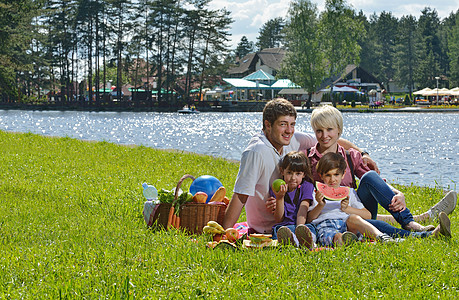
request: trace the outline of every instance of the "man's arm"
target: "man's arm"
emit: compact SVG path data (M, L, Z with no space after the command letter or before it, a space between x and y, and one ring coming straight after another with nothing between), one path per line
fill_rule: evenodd
M379 174L381 174L377 165L371 158L368 153L363 153L365 154L362 154L362 158L365 165L367 165L370 169L375 171ZM351 148L355 149L356 150L361 153L362 153L362 150L354 144L346 139L341 138L338 140L338 144L347 150Z
M228 228L232 228L237 221L247 200L248 196L249 195L237 194L239 193L234 193L230 202L225 212L225 215L223 223L223 228L227 229Z

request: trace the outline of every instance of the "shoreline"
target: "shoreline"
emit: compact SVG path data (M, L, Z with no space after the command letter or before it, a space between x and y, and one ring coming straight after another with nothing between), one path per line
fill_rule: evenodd
M155 112L176 113L179 108L171 107L89 107L42 105L5 105L0 104L0 110L5 110L46 111L76 111L99 112ZM431 108L416 106L411 107L389 108L371 108L366 107L356 108L337 108L342 112L365 113L459 113L459 107L451 108ZM236 105L224 105L205 107L198 107L199 112L262 112L266 101L259 101L257 102L242 102ZM311 113L314 108L308 109L299 106L295 106L298 113Z

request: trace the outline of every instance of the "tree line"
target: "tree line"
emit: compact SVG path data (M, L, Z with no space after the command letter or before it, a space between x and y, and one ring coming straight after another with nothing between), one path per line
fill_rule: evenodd
M238 45L237 53L246 53L253 50L255 46L259 49L282 46L288 49L281 74L310 91L315 91L324 78L339 75L347 64L359 65L384 83L385 87L390 89L389 82L393 82L402 88L407 87L411 95L413 90L426 87L436 87L437 78L439 78L439 87L453 88L459 85L459 9L441 20L436 10L429 7L423 9L419 18L409 15L397 18L390 12L383 11L379 15L374 14L367 18L362 11L358 12L343 0L326 0L324 12L319 13L316 4L308 0L295 0L290 2L290 6L286 17L271 19L261 27L255 44L243 37Z
M167 105L171 100L187 102L193 89L218 85L218 77L223 76L235 59L257 49L283 47L288 50L279 74L312 92L316 90L324 78L339 75L347 64L356 64L373 74L388 87L391 81L412 91L417 88L434 87L438 78L441 87L454 87L459 85L459 10L441 20L436 10L428 7L422 10L419 19L409 15L397 18L388 12L367 16L351 7L345 0L326 0L324 11L319 13L316 4L309 0L291 0L287 16L275 18L261 25L256 43L250 42L245 36L233 51L229 45L229 27L233 21L226 9L211 9L209 0L0 0L0 93L2 100L15 102L44 96L44 91L51 91L61 96L62 101L79 100L83 94L96 101L102 99L105 83L111 81L116 88L117 98L121 98L121 88L126 82L137 88L142 88L150 98L151 91L155 91L158 105Z
M121 98L121 88L125 82L149 91L157 90L157 103L167 105L172 91L184 99L188 98L194 82L203 83L217 73L228 53L229 26L233 21L225 9L209 9L209 0L28 0L0 0L0 37L4 42L0 44L0 90L3 100L16 101L34 95L41 98L44 89L54 91L67 101L72 100L78 95L88 94L90 99L101 100L99 89L105 87L105 82L112 81L116 89L118 98ZM158 85L153 84L153 76Z

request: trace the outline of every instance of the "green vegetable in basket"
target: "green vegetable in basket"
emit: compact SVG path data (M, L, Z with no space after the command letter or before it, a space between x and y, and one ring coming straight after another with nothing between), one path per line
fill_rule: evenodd
M179 205L185 204L186 203L192 201L193 195L191 193L187 192L184 192L179 196L177 201Z
M162 190L158 191L158 199L160 203L172 203L174 200L174 193L173 191L169 191L164 189L160 189Z

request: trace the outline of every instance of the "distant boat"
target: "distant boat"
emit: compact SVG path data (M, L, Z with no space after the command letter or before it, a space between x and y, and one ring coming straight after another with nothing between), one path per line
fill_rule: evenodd
M181 109L177 111L178 113L187 114L196 114L200 113L199 111L194 108L184 108L182 109Z

